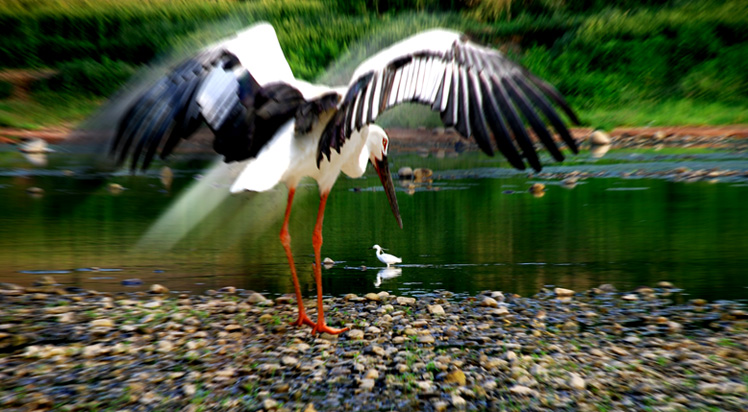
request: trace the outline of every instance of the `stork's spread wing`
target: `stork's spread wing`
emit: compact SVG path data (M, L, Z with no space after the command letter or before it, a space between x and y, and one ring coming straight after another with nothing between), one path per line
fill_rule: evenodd
M465 138L473 137L483 152L493 156L492 135L500 152L518 169L525 169L524 157L535 170L541 170L541 165L531 139L524 125L525 120L554 158L560 161L564 158L540 114L544 116L572 151L577 152L577 145L553 105L559 106L574 123L578 123L576 116L555 88L495 50L479 46L463 39L459 33L435 29L407 39L376 55L359 66L338 111L323 133L318 146L318 164L324 155L329 158L332 149L338 151L353 131L373 122L384 111L403 102L414 102L429 105L434 111L438 111L445 126L454 128Z
M120 120L114 142L111 147L111 154L116 155L119 163L123 162L132 151L132 169L136 168L142 154L144 169L148 167L157 150L161 147L161 158L169 155L181 139L191 136L205 119L210 124L220 127L230 115L236 116L241 109L239 94L240 84L234 75L228 76L228 72L238 63L235 56L222 49L212 49L180 64L169 74L163 77L153 86L136 99ZM243 94L252 94L252 88L259 88L250 76L244 79ZM203 93L207 86L216 93Z
M317 96L307 101L299 90L290 84L296 84L271 25L262 23L253 26L232 38L222 41L180 64L134 100L119 122L111 152L122 164L130 154L132 158L131 168L135 170L142 159L142 168L146 169L158 151L163 159L169 155L181 140L189 137L205 122L215 134L214 148L217 153L224 155L225 161L236 161L255 157L281 126L302 111L307 113L305 127L311 128L320 113L336 106L338 99L337 94Z

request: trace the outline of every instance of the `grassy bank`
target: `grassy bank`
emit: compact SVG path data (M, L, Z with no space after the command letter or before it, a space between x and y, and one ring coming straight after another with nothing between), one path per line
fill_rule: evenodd
M289 0L279 1L249 1L219 0L208 3L195 0L137 2L133 1L45 0L0 0L0 24L7 29L0 38L0 68L54 68L58 75L33 84L23 100L18 98L10 85L0 83L0 126L30 128L77 122L126 81L143 66L172 54L174 49L193 50L254 21L266 20L274 24L293 71L301 78L345 82L345 74L372 49L423 29L438 26L461 30L480 41L495 45L555 85L566 95L588 125L608 128L621 125L722 124L748 123L748 40L744 29L748 21L743 4L737 0L699 2L627 1L614 8L595 0L567 5L544 1L515 2L479 1L404 1L380 3L375 1L333 2ZM407 119L415 116L407 114L392 117L393 124L407 125Z

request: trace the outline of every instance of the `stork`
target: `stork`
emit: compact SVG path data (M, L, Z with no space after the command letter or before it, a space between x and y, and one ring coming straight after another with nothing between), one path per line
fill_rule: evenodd
M335 88L312 84L295 78L284 56L272 25L260 23L203 50L180 64L135 99L120 119L109 153L121 164L130 158L132 170L147 168L156 154L165 159L182 140L190 137L201 125L206 124L214 134L213 149L228 162L243 162L242 170L230 188L230 192L267 191L282 182L289 188L280 239L288 260L298 306L298 318L291 325L312 327L312 333L340 334L349 328L336 329L326 326L323 310L320 257L324 211L328 196L341 171L351 177L360 177L371 162L377 172L398 225L403 228L387 159L389 146L388 135L374 123L381 113L404 102L414 102L428 105L439 114L445 126L454 128L465 138L473 138L485 153L493 155L492 137L497 148L515 168L526 169L525 161L537 171L541 165L532 140L524 125L525 120L553 157L560 162L564 158L541 116L545 118L574 153L578 148L554 106L560 108L572 122L578 123L576 116L556 89L495 50L470 42L461 33L445 30L432 30L420 33L379 52L359 65L347 86ZM295 192L300 179L306 176L316 179L320 195L318 214L313 232L314 274L317 291L317 323L313 322L306 313L291 249L288 223Z

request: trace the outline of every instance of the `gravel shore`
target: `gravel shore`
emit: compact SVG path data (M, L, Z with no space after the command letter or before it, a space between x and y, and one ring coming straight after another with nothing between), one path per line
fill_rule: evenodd
M0 411L61 410L171 411L276 410L280 411L349 410L564 410L597 411L620 410L746 410L748 403L748 313L740 302L687 300L669 282L622 293L608 284L582 293L561 288L545 289L530 298L490 290L468 299L447 293L415 298L382 293L326 299L328 325L352 327L340 336L310 336L310 329L286 326L296 315L296 304L290 295L269 299L257 293L230 287L200 295L175 294L156 284L150 292L113 294L59 287L51 278L32 288L0 283ZM317 318L311 301L307 303L312 319Z

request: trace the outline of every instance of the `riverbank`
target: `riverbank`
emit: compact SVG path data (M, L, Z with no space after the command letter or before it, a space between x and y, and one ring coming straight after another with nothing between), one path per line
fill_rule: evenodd
M748 311L736 302L708 302L688 297L668 282L621 293L608 284L580 293L561 288L543 289L531 298L492 291L464 299L447 292L419 297L393 296L383 293L325 299L328 324L352 328L339 336L310 336L309 329L286 326L295 317L296 304L290 295L269 299L257 293L228 287L201 295L174 294L155 284L149 293L107 293L59 287L49 277L30 289L2 283L0 292L0 409L11 411L40 410L351 410L659 410L742 410L748 403ZM311 318L316 319L313 301L306 302Z
M748 125L736 125L712 126L674 126L652 127L618 127L609 132L613 146L620 142L625 144L632 139L640 143L652 142L657 143L666 143L681 139L691 140L701 144L717 144L730 140L742 140L748 138ZM401 142L422 144L433 143L453 143L460 140L470 144L475 144L470 140L462 139L456 132L439 128L431 130L424 128L405 129L401 128L388 128L388 133L393 140L393 144ZM71 129L60 126L33 130L13 128L0 128L0 143L13 144L23 140L36 138L44 140L51 144L64 144L71 133ZM581 142L585 141L594 130L591 128L573 128L569 130L574 138ZM210 140L212 136L209 132L204 132L204 137Z

